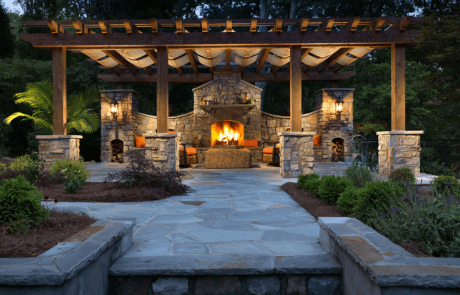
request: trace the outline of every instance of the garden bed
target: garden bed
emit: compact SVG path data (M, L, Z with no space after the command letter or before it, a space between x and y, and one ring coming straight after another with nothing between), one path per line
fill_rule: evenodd
M68 212L53 211L49 220L43 222L41 227L34 227L29 229L29 232L17 232L10 235L7 231L7 224L0 225L0 258L15 258L36 257L57 245L57 244L66 240L79 232L87 228L98 220L83 213L79 214Z
M313 195L308 192L301 190L296 183L290 182L281 186L281 189L287 193L302 207L306 210L318 220L318 217L350 217L345 214L334 205L329 205L321 199ZM437 257L429 254L423 246L413 241L406 241L398 245L403 248L408 252L419 258L422 257ZM429 198L429 192L423 191L420 195L425 198ZM375 230L381 234L383 232Z

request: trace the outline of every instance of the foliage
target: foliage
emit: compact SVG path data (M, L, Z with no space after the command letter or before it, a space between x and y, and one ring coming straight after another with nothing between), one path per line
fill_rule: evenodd
M186 194L191 189L187 185L183 184L181 178L180 178L183 174L177 171L167 171L154 165L153 162L147 159L145 153L146 152L143 148L142 150L130 150L125 153L125 157L131 160L128 167L121 171L114 173L109 173L105 180L106 181L114 181L123 183L126 188L132 187L134 185L144 187L159 188L174 195Z
M394 182L398 185L402 187L405 187L410 186L415 188L416 182L415 184L416 180L415 177L411 169L407 167L403 167L398 169L397 169L390 173L389 178L390 180Z
M41 166L42 161L39 160L39 153L33 153L31 154L27 154L23 156L18 157L15 162L12 162L9 167L11 170L15 170L20 171L20 175L23 175L29 182L34 183L40 176L42 171Z
M384 204L388 202L392 199L396 199L403 195L403 189L399 187L391 181L382 181L377 179L377 180L368 183L359 191L358 196L358 201L354 211L350 216L355 217L360 220L364 223L369 224L372 220L370 219L372 216L370 212L372 208L380 212Z
M352 182L348 178L339 176L330 175L326 175L321 178L321 183L319 186L319 192L320 198L330 205L336 204L340 194L344 192L347 187L352 186Z
M378 170L378 151L376 147L370 144L370 142L364 137L360 135L354 135L351 140L353 153L357 155L352 160L354 166L363 166L371 171L375 171Z
M5 164L1 163L0 164L0 175L4 174L6 172L7 168L7 166Z
M448 196L452 194L456 196L460 197L460 182L455 177L451 176L440 175L440 176L431 181L430 180L430 184L434 186L437 192L442 195L446 195Z
M360 188L353 186L348 186L340 195L340 196L337 201L337 208L343 212L348 215L352 213L354 209L358 202L358 197L360 190Z
M420 198L417 193L417 189L410 191L408 204L399 200L390 200L389 205L384 207L383 211L373 210L374 222L373 226L377 231L390 239L393 243L398 244L410 240L420 244L431 254L437 257L460 257L460 206L459 199L455 200L454 196L444 199L440 198L436 198L436 188L432 188L432 193L429 199Z
M297 184L299 188L303 191L306 191L314 195L318 196L319 194L319 186L321 182L320 177L318 174L312 173L314 174L299 175Z
M373 180L372 176L371 171L364 166L356 165L352 165L345 170L345 176L351 181L353 186L359 188L364 187L365 184Z
M83 185L85 181L78 177L78 175L73 174L69 174L64 176L65 180L64 181L65 191L71 193L75 193L77 189L78 190L81 190Z
M49 172L53 174L60 172L62 176L61 180L65 181L67 179L76 179L80 180L84 183L90 176L90 171L86 167L83 161L72 161L68 158L61 160L56 160L51 166Z
M421 172L434 175L441 175L452 176L460 180L460 173L455 173L450 170L444 163L440 163L440 159L436 159L435 153L435 149L432 147L426 147L426 143L422 140L422 148L420 154L420 168Z
M0 40L2 40L2 42L0 42L0 58L9 57L13 57L14 53L14 38L11 31L10 27L9 20L6 9L3 2L4 1L0 2Z
M359 125L355 125L354 128L354 133L366 136L370 134L376 134L376 132L385 131L388 124L384 123L385 124L379 124L376 120L375 123L370 122L367 124L360 123Z
M39 82L26 84L26 92L16 94L17 99L15 103L23 103L31 106L34 110L32 115L25 114L20 112L13 113L5 119L6 124L10 124L12 120L18 117L23 117L34 121L37 126L47 130L49 134L53 134L53 90L51 81L46 80ZM67 130L70 134L74 131L93 133L99 126L99 119L97 115L86 109L89 104L101 101L98 90L92 88L79 95L71 95L68 100L67 111Z
M3 180L0 186L0 223L5 223L24 219L31 220L36 224L41 225L42 219L48 220L50 215L49 211L44 209L40 202L43 196L42 193L22 176L17 176L19 177Z

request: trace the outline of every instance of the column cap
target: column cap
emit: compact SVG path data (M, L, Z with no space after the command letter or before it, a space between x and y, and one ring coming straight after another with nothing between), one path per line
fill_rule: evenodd
M397 131L384 131L376 132L377 135L420 135L424 133L424 131L423 130L415 131L395 130Z
M51 140L56 139L81 139L84 137L81 135L36 135L36 139L40 140L41 139L47 139Z
M277 134L280 136L284 136L295 137L306 136L310 136L316 135L316 132L282 132Z

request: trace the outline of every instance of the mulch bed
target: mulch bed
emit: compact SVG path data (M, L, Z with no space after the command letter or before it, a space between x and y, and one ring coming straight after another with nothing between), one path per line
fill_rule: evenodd
M338 209L336 205L329 205L319 198L315 196L310 194L309 192L303 191L298 187L296 183L289 182L282 185L281 188L283 190L287 193L302 207L306 210L318 220L318 217L349 217ZM412 254L416 257L434 257L430 254L428 254L427 250L421 245L413 241L407 241L400 244L399 246L403 248L408 252ZM421 195L427 197L428 193ZM378 232L381 234L383 232Z
M94 223L97 219L92 218L83 213L64 212L53 210L52 215L48 221L42 223L42 227L38 228L31 228L28 233L16 233L12 235L7 232L7 224L0 225L0 258L15 258L36 257ZM123 184L111 182L90 182L82 185L83 190L79 190L74 194L65 192L63 184L48 184L44 187L38 187L43 193L43 201L50 201L46 208L52 208L53 201L62 202L141 202L159 200L167 198L171 196L171 194L161 189L136 187L128 188L123 188Z
M70 212L52 211L51 218L47 221L42 222L42 226L29 229L28 233L21 232L10 235L6 229L8 225L4 224L0 225L0 258L15 258L36 257L43 253L88 227L98 220L93 218L83 213L79 214Z

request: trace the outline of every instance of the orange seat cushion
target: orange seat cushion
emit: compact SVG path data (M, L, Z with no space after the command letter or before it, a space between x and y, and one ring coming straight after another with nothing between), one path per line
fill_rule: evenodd
M313 136L314 142L314 146L320 146L321 139L321 135L315 135Z
M187 155L196 155L196 148L186 148ZM183 148L181 144L179 147L180 155L183 156Z
M168 130L168 133L177 133L174 131Z
M145 147L145 137L141 136L135 136L135 141L136 147Z
M265 147L267 148L263 148L263 154L272 154L273 152L273 147Z
M247 140L243 139L241 145L244 147L258 147L258 139L251 140Z

